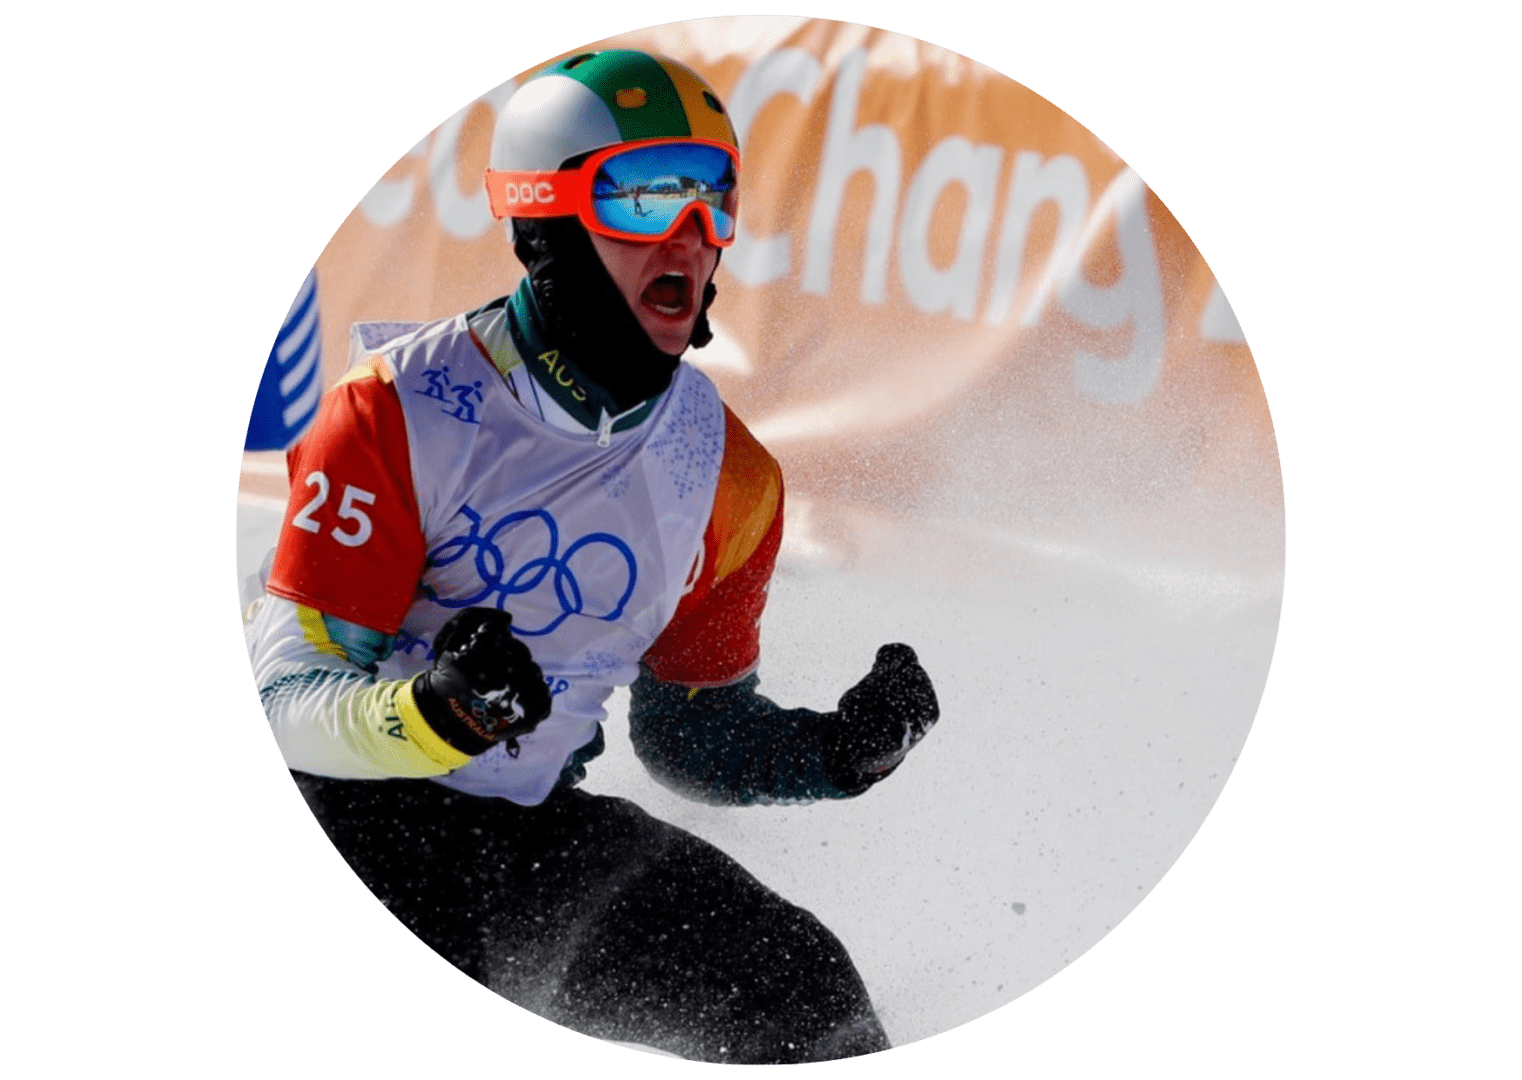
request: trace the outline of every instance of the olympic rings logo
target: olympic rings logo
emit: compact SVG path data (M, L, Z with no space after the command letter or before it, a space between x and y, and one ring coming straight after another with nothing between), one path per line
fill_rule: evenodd
M459 511L471 523L468 533L445 541L427 554L429 568L449 566L470 555L482 586L479 591L461 598L442 597L425 584L424 595L445 608L463 608L488 603L503 611L508 597L537 591L548 579L559 614L544 625L534 629L517 623L516 614L512 632L520 636L541 636L551 633L573 614L610 622L620 618L635 589L638 574L635 558L629 546L611 533L593 532L580 537L559 554L559 527L547 510L525 510L508 514L481 533L482 516L467 505ZM606 579L606 558L589 565L586 554L598 547L609 549L622 559L627 576L620 595L613 604L593 604L594 610L588 610L588 600L571 565L575 559L585 575L599 570ZM496 539L509 528L537 521L543 528L545 554L531 559L509 572L506 558Z

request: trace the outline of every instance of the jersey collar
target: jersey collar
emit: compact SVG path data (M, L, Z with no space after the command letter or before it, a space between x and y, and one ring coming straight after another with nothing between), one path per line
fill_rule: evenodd
M620 432L635 427L648 417L660 398L659 394L621 415L615 412L617 405L609 395L594 383L581 377L546 340L529 279L525 278L514 293L482 308L467 318L474 326L476 317L500 308L503 316L500 325L507 331L514 351L536 386L580 425L588 430ZM488 351L501 371L503 361L498 359L499 348L487 341Z

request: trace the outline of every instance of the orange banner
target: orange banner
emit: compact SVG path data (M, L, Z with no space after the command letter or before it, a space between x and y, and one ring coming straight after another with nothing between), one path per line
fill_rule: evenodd
M719 266L714 344L688 357L714 377L727 401L781 461L801 515L838 561L862 556L897 525L932 520L971 532L1046 537L1193 533L1213 522L1221 553L1282 565L1281 489L1271 421L1251 355L1215 278L1185 232L1141 180L1096 137L1049 102L996 71L911 38L855 25L795 18L735 17L672 23L596 44L639 47L672 56L702 73L725 100L743 145L741 236ZM317 260L327 383L348 364L348 325L361 319L418 320L463 311L513 289L522 274L483 187L497 114L517 85L510 80L466 106L416 145L365 195Z

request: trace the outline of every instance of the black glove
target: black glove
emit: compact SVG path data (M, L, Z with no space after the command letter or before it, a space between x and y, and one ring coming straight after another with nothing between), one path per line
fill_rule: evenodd
M545 678L526 645L511 634L511 615L493 608L469 608L453 616L435 636L433 669L416 676L412 686L413 697L426 722L447 744L472 757L503 741L515 748L517 738L530 732L551 713L551 697Z
M836 713L826 714L821 746L827 776L833 784L849 795L859 794L892 772L938 720L939 708L934 688L912 649L903 643L880 646L871 672L841 697Z

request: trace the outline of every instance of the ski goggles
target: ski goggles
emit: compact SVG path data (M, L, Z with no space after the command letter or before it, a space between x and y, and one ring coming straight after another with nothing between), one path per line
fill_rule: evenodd
M690 137L625 142L592 153L579 167L552 172L486 170L485 182L492 212L497 219L577 216L588 230L619 240L654 242L670 237L690 215L697 216L710 243L723 248L735 242L738 205L739 152L727 143Z

